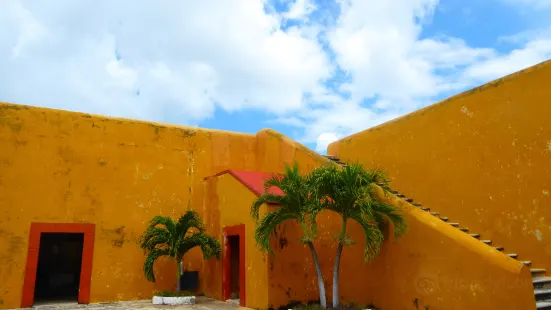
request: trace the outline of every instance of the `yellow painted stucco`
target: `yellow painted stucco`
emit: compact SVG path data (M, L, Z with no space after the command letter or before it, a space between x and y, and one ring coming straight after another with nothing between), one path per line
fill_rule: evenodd
M209 220L207 223L208 231L217 236L222 244L223 238L221 232L224 227L230 227L240 225L245 225L245 253L246 301L245 305L250 308L265 309L268 302L268 296L267 257L259 251L255 244L254 237L255 224L253 220L249 215L252 201L257 197L228 173L223 175L207 180L208 186L211 190L207 193L210 201L207 205L208 207ZM221 300L221 281L214 286L205 288L207 293L212 296L218 296ZM222 273L222 267L219 263L214 270L212 267L209 271L212 277L219 278ZM265 212L265 205L261 210L261 217Z
M205 186L204 178L227 169L253 170L268 169L281 172L284 160L303 162L305 168L327 160L272 130L266 129L254 135L161 124L10 104L0 103L0 228L0 309L20 306L30 226L30 222L75 223L95 223L96 230L91 288L91 302L135 299L149 297L155 291L175 288L175 263L162 259L154 266L158 276L157 284L147 283L142 274L143 254L136 242L149 220L156 215L179 217L189 206L204 216ZM185 266L190 270L202 270L205 264L198 250L185 257Z
M394 188L462 226L469 228L471 233L480 233L483 239L491 239L495 245L504 246L507 253L517 253L519 260L532 261L532 266L551 270L551 94L549 86L551 82L551 60L466 92L384 124L356 134L329 145L328 153L339 157L344 161L357 161L368 167L379 167L385 170L392 179Z

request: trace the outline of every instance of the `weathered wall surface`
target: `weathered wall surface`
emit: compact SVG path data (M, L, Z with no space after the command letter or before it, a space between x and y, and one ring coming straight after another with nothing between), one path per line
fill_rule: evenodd
M30 225L31 222L95 223L96 231L91 289L91 302L134 299L149 297L156 290L172 289L175 285L175 263L161 259L155 266L159 281L155 284L147 282L142 275L143 253L139 250L136 240L154 215L167 215L176 218L189 206L203 215L206 185L203 178L227 169L251 170L268 169L280 171L283 167L282 159L304 161L304 167L325 159L318 155L313 159L308 150L270 130L264 130L255 135L233 133L112 118L18 105L0 103L0 228L0 307L16 307L20 304ZM194 251L185 257L185 266L190 270L201 270L205 264L199 251Z
M156 215L167 215L176 218L184 212L189 204L194 209L202 210L203 192L202 178L216 171L234 167L242 169L255 169L256 136L163 125L126 120L99 117L83 114L13 105L0 104L0 111L0 236L0 290L4 308L18 306L20 301L30 222L83 222L96 224L96 237L91 288L91 302L140 298L150 296L154 290L171 289L175 284L175 263L162 260L156 264L158 284L147 283L142 274L143 254L135 242L151 218ZM196 254L195 265L202 263L200 257Z
M389 202L403 207L409 225L408 234L400 239L389 238L383 247L380 255L371 263L363 262L363 233L357 224L351 222L347 231L357 243L344 249L341 263L340 290L342 303L372 304L383 309L535 309L531 274L527 267L432 216L406 203L387 198ZM282 228L273 242L275 254L270 263L270 300L273 307L284 305L290 300L305 301L318 299L315 272L309 250L298 243L299 229L290 222ZM315 245L320 257L329 301L332 293L332 271L336 247L334 236L339 230L339 218L332 213L324 212L318 216L320 237Z
M221 243L223 243L222 228L245 224L245 247L246 307L265 310L268 303L268 273L267 257L260 252L256 246L254 239L255 223L249 215L252 201L257 197L228 173L220 176L207 180L209 191L209 200L206 205L207 222L207 230L211 235L216 236ZM218 262L208 262L209 266L205 270L205 279L210 284L205 286L206 293L219 299L222 298L221 286L222 264ZM263 207L260 214L264 215L266 207Z
M494 244L504 246L506 251L519 254L519 259L532 261L534 266L551 270L551 95L549 88L551 77L551 60L536 66L456 96L403 117L336 142L329 146L328 153L344 160L358 161L369 167L381 167L392 177L394 187L416 200L476 233L480 233L484 239L492 239Z
M309 149L297 142L273 130L267 129L257 132L257 167L256 171L275 173L283 172L285 163L291 164L297 162L301 171L304 173L311 171L312 169L331 163L328 159L321 155Z

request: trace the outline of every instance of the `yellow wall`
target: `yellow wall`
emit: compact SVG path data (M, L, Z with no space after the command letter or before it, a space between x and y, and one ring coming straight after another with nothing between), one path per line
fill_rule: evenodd
M409 225L408 234L400 239L390 238L384 245L380 255L370 265L363 262L364 239L360 228L356 223L349 225L347 233L358 243L344 249L341 263L340 290L342 303L371 304L384 309L535 309L535 302L530 271L527 267L432 216L408 204L387 198L388 202L402 207ZM303 301L318 299L315 272L309 251L298 243L297 239L299 235L297 226L290 223L283 226L273 244L276 252L270 267L270 305L276 308L292 300ZM320 237L315 246L320 257L329 302L331 297L332 271L336 247L333 237L339 230L339 218L330 212L324 212L318 216Z
M268 303L267 262L267 257L260 252L256 246L254 239L255 224L253 220L249 215L252 201L257 197L254 194L229 174L226 174L207 180L209 190L208 201L205 205L209 215L206 223L210 234L217 237L222 244L223 240L222 231L223 227L228 227L245 224L245 250L246 306L252 308L258 308L265 309ZM221 286L222 265L220 261L216 266L210 266L208 270L210 281L213 285L205 288L208 294L215 297L222 299ZM261 211L262 216L266 210L264 206Z
M135 299L149 297L154 291L174 288L175 284L175 263L162 260L155 265L159 281L155 284L147 282L142 275L143 253L135 243L151 218L156 215L167 215L176 218L186 210L188 204L203 215L206 186L203 178L227 169L256 170L260 168L282 170L281 159L302 161L306 167L314 162L308 150L271 130L264 130L255 135L235 133L96 116L86 114L0 103L0 228L0 308L20 306L30 226L31 222L95 223L96 229L91 289L91 302ZM185 257L185 265L191 270L201 270L206 265L197 249ZM325 161L319 154L315 160Z
M92 302L148 298L155 290L174 289L175 263L162 260L155 265L159 283L148 283L142 275L143 255L135 242L149 219L158 214L178 217L189 205L203 215L211 234L220 237L222 227L240 222L246 224L248 237L251 225L248 209L254 197L228 175L204 181L206 177L227 169L255 170L269 172L282 172L284 162L297 161L305 172L329 161L297 143L271 130L263 130L255 135L240 134L111 118L17 105L0 104L0 228L0 308L18 307L20 302L30 222L83 222L96 224L96 230L91 289ZM413 300L444 309L457 305L487 305L490 299L513 304L534 306L526 301L524 284L514 293L500 284L526 278L527 269L498 253L483 254L489 250L478 243L455 230L448 231L432 218L422 220L423 214L416 214L414 209L408 216L412 232L405 238L385 248L381 256L374 264L366 265L362 259L362 238L357 226L351 225L349 230L359 244L344 251L341 290L345 301L373 302L388 309L410 307ZM296 228L287 224L274 241L279 247L274 257L269 257L266 263L250 238L246 242L249 271L247 287L247 306L254 306L286 304L290 300L305 300L317 298L315 275L309 252L297 242ZM411 283L403 275L418 274L421 267L423 271L452 279L466 279L474 281L474 291L463 289L422 297ZM221 298L221 262L215 260L203 261L197 248L185 257L185 265L191 270L200 270L201 290L214 297ZM330 273L335 250L333 236L339 225L327 212L320 216L322 237L318 245L327 284L331 281ZM482 272L486 276L500 278L499 286L477 278L475 272ZM242 211L225 210L225 205L234 205ZM392 292L399 289L404 298L399 298ZM463 299L459 304L448 302L454 300ZM327 285L329 296L332 289ZM517 301L508 299L513 295Z
M551 60L536 66L456 96L439 103L379 126L343 139L330 145L327 152L344 160L358 161L366 166L383 168L392 177L393 187L445 216L487 239L505 247L506 252L519 254L519 259L532 261L534 266L551 270L551 94L548 87L551 82Z
M257 133L257 171L268 172L283 172L285 163L291 164L296 161L299 165L301 172L308 172L317 167L331 163L327 158L309 149L297 142L271 129L265 129Z

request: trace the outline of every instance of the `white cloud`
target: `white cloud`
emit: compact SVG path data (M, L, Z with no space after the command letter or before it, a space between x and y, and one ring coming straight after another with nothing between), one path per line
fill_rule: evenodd
M322 109L311 109L303 113L304 136L301 141L308 142L322 140L323 134L330 132L343 136L377 125L432 102L432 98L443 92L455 91L466 85L453 76L439 75L436 70L454 70L494 56L494 50L487 48L471 48L461 39L446 37L420 39L422 24L430 20L437 4L437 0L387 1L365 0L341 1L341 14L336 23L335 28L329 30L327 37L329 44L335 52L338 65L350 76L350 81L341 85L341 90L350 93L350 99L333 102Z
M338 135L337 137L336 133L329 132L327 133L323 133L318 136L316 146L316 151L320 152L321 153L325 153L329 144L333 142L338 140Z
M321 6L329 1L285 0L287 11L278 13L266 9L267 0L239 0L167 1L162 4L140 1L132 5L124 1L60 0L23 2L8 0L1 3L0 17L0 100L111 115L194 124L212 116L217 108L233 111L251 108L273 113L278 122L300 129L300 141L315 144L320 152L333 140L376 125L433 102L436 97L455 92L513 72L551 57L551 38L548 31L534 31L503 38L501 42L514 43L518 48L508 53L500 53L491 47L471 47L462 39L448 36L421 37L423 26L430 22L439 0L335 0L340 10ZM523 0L544 5L548 0ZM328 79L340 80L328 86L323 83ZM335 59L322 47L322 43L334 53Z
M288 12L284 13L283 16L284 17L288 19L303 19L314 11L316 10L316 6L313 2L312 0L295 0L292 3Z
M21 1L2 2L0 17L0 67L4 69L0 81L0 94L2 99L21 103L139 118L162 120L168 115L177 115L181 122L195 122L211 116L216 106L232 111L247 108L257 108L279 114L300 109L303 105L303 94L319 87L320 81L330 76L332 68L328 58L317 41L308 37L302 29L285 32L280 29L280 17L265 12L263 0L205 1L168 1L161 4L144 1L132 5L122 1ZM312 10L309 2L300 0L291 7L295 18Z
M468 68L463 72L463 76L467 79L478 81L489 81L512 73L523 69L551 58L551 38L546 39L536 39L528 43L522 48L514 50L507 54L498 56L476 64Z
M505 54L500 54L493 48L476 48L468 46L463 39L442 36L429 38L420 38L422 26L430 19L439 1L428 0L394 1L349 0L340 2L342 11L335 28L329 31L328 39L330 45L336 53L339 66L351 76L350 82L343 85L341 89L350 92L351 99L333 104L328 108L305 112L304 132L303 141L316 141L318 148L322 147L326 132L330 132L342 137L377 125L431 103L439 96L456 92L491 80L535 64L550 57L548 38L533 38L524 47Z

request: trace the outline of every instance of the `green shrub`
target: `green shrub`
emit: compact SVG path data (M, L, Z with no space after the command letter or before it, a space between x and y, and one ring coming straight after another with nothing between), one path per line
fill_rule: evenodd
M327 310L319 304L307 304L305 305L300 305L293 308L295 310Z
M195 295L191 292L187 291L182 291L178 293L165 290L166 291L160 291L155 293L155 296L166 297L186 297L193 296Z

